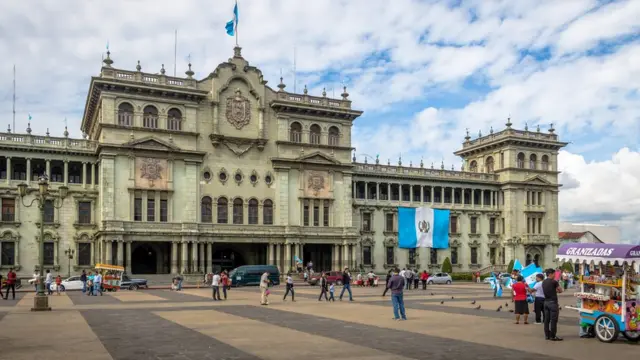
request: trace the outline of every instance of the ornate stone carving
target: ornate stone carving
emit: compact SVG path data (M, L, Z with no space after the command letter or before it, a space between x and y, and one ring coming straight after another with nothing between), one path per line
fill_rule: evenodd
M325 179L323 175L323 174L316 172L310 172L307 181L307 187L313 192L316 197L321 190L325 189Z
M227 121L239 130L250 123L251 115L251 106L250 101L246 97L242 96L240 89L236 89L234 97L227 98L226 107L226 115Z
M167 159L149 158L136 158L136 186L144 188L160 188L162 189L166 188L166 182L167 178L166 174L167 168Z

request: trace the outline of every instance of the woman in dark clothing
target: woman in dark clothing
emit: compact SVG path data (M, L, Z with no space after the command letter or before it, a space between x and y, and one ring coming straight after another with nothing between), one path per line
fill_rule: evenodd
M390 280L393 275L392 269L391 271L390 269L386 276L385 283L385 289L382 295L384 297L389 289L388 290L388 285Z
M327 294L328 290L328 283L326 278L326 274L323 272L321 275L320 283L321 291L318 301L321 301L323 294L326 301L329 301Z

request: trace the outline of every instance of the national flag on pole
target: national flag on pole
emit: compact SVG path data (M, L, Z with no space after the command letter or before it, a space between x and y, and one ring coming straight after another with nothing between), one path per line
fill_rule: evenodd
M434 209L427 207L412 208L402 207L398 207L399 247L401 248L412 249L420 247L425 247L437 249L445 249L449 247L449 226L450 210L444 210Z
M225 27L226 31L229 36L234 36L236 32L238 23L238 9L237 0L236 2L233 11L233 19L227 22Z
M107 41L106 44L106 50L109 51L109 41Z
M523 269L523 267L521 263L520 263L518 259L517 259L514 261L513 270L515 270L519 271Z
M524 278L526 283L531 287L536 283L536 275L538 274L542 274L544 270L540 267L535 265L535 263L531 263L531 264L525 267L521 270L520 275Z
M31 121L32 119L32 117L30 113L28 115L28 120Z

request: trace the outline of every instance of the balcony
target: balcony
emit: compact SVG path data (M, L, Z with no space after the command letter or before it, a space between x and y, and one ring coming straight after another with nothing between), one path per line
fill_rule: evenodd
M13 147L27 147L31 149L36 148L47 149L83 151L82 152L94 153L98 144L94 141L83 139L73 139L66 137L55 137L26 134L0 133L0 146L5 145Z
M419 167L410 167L390 165L374 164L354 163L356 173L357 172L375 175L381 175L385 176L394 175L401 177L411 176L420 177L437 178L444 179L448 181L463 180L476 180L480 182L490 182L497 181L498 177L496 174L490 173L486 173L459 171L439 169L434 169Z
M101 78L114 79L121 81L133 82L153 86L161 85L187 89L196 89L196 80L194 79L173 77L171 76L151 74L138 71L132 71L109 68L102 68Z
M522 241L523 245L545 245L551 243L550 235L540 234L528 234L522 236Z

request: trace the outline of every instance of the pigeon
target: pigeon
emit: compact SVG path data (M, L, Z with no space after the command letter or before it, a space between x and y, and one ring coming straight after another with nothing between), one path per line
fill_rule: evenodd
M507 303L505 303L505 307L508 307L510 305Z
M472 305L477 303L476 302L475 300L471 302Z
M497 308L496 312L500 312L501 311L501 307Z
M454 298L452 295L451 299L453 300Z
M444 300L443 302L442 300L440 304L444 304Z
M429 294L432 296L435 294L433 293Z
M512 313L515 311L511 309L510 308L509 312Z
M474 309L478 310L481 309L481 305L479 305Z

